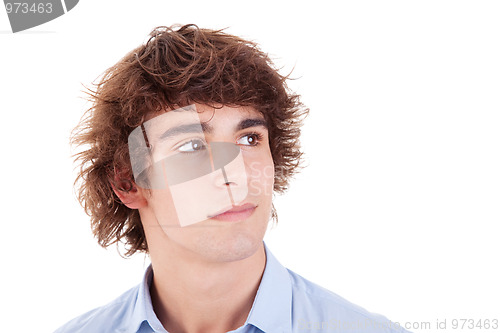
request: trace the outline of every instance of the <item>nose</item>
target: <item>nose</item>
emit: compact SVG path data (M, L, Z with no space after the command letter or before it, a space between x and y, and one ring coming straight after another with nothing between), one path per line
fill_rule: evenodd
M226 188L235 203L243 201L246 197L248 193L247 177L244 160L239 147L233 143L225 142L210 142L212 160L214 169L214 185L219 188Z

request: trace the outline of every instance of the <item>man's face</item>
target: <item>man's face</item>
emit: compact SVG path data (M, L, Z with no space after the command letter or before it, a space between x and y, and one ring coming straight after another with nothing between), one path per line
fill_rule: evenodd
M148 204L139 210L145 231L151 255L159 254L165 249L180 248L201 256L210 261L230 261L242 259L254 253L261 245L270 217L274 179L274 167L270 149L268 133L263 116L251 107L225 107L215 110L211 107L196 104L196 109L169 111L148 121L140 134L145 133L151 150L149 166L154 165L148 172L148 181L142 184L136 176L139 187L147 187L150 191L142 191Z

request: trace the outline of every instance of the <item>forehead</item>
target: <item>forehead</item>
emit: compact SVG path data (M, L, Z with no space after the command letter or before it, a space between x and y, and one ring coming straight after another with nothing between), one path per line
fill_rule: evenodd
M264 119L264 115L255 108L251 106L229 106L217 105L213 106L195 103L184 107L180 107L173 109L168 109L148 114L145 119L147 121L160 116L165 115L164 119L174 120L191 119L195 117L201 122L205 122L212 121L216 112L219 118L241 118L248 117Z

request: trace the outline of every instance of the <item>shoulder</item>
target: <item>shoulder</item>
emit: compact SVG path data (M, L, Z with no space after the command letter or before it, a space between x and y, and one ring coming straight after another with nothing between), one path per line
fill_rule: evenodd
M304 330L308 331L325 332L331 331L348 332L383 333L408 332L401 328L397 322L393 322L383 316L368 311L361 307L350 302L338 295L308 280L291 270L287 269L289 273L292 286L292 311L293 325L299 332Z
M57 329L54 333L80 333L99 332L103 333L119 331L119 326L123 325L122 319L130 315L137 297L139 287L138 286L129 290L108 304L92 310L77 317L71 320L61 327Z

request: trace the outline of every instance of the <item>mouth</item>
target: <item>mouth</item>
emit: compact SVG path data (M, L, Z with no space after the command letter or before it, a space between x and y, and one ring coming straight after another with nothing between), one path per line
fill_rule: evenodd
M236 206L235 204L232 208L212 215L209 215L208 218L217 220L222 221L232 222L236 222L244 220L252 215L255 210L257 206L253 204L249 203L244 203L246 204Z

